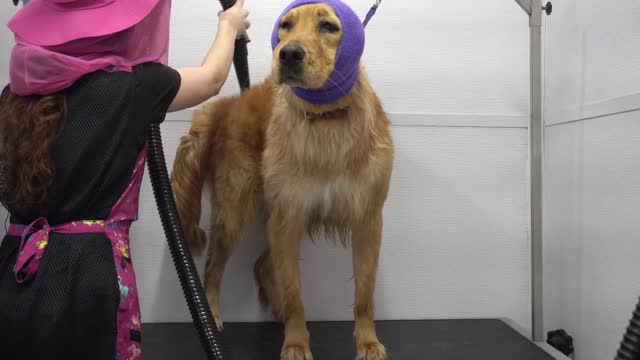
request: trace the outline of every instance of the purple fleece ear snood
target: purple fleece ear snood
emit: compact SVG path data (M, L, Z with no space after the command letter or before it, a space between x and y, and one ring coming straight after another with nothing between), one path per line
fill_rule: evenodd
M322 88L316 89L307 89L292 87L293 92L301 99L314 104L322 104L334 102L348 94L354 85L358 77L360 60L364 50L365 38L364 27L360 19L350 7L340 0L295 0L286 8L279 17L272 33L272 49L275 50L279 43L278 33L282 17L293 9L306 4L325 3L332 7L342 24L343 32L342 38L337 51L334 70Z

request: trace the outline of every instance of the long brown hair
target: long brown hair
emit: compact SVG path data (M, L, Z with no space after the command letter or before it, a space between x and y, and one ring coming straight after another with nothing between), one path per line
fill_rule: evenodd
M4 197L7 205L20 209L27 208L43 200L54 179L55 169L53 158L53 146L61 128L66 111L66 101L64 96L59 94L43 96L30 96L24 97L16 95L10 92L0 109L0 157L2 161L6 187Z

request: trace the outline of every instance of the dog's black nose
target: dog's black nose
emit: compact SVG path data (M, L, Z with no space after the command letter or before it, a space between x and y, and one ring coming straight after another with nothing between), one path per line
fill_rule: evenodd
M288 44L283 47L280 51L279 55L280 61L283 65L296 65L302 63L306 54L304 49L300 45L296 44Z

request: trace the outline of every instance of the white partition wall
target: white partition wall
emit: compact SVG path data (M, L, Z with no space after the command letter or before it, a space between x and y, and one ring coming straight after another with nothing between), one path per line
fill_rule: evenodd
M392 119L397 153L390 197L385 210L385 228L377 294L377 316L382 319L467 318L490 317L508 318L527 334L531 330L530 247L528 236L528 141L529 87L528 20L516 3L508 0L460 1L385 1L367 29L367 47L364 60L372 81ZM148 322L188 321L188 315L158 219L148 178L142 190L141 220L133 227L133 255L142 294L143 319ZM334 320L351 318L353 290L349 250L321 244L316 248L307 243L301 253L304 295L309 319ZM216 30L217 2L211 0L174 1L171 58L172 66L199 64ZM222 309L226 321L251 321L269 318L258 309L252 274L253 261L263 246L263 230L255 227L241 243L228 268L223 286ZM258 82L268 74L271 59L269 37L276 16L289 0L249 1L253 23L249 52L252 81ZM171 163L179 139L189 128L190 113L173 114L163 126L166 152ZM0 53L9 54L11 38L4 27L0 33ZM349 0L358 13L364 15L373 1ZM8 1L0 3L0 20L5 23L13 9ZM0 56L0 81L6 83L7 55ZM223 94L236 94L238 87L233 74Z
M592 0L555 1L554 15L547 19L546 126L545 225L545 327L549 330L564 327L576 340L576 359L583 360L613 359L640 291L640 183L640 3L635 0L604 2Z

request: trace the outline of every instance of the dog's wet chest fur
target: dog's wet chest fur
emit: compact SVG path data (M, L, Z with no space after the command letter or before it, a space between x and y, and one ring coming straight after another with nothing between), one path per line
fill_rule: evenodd
M282 121L278 140L270 143L264 159L267 167L274 169L273 165L279 169L277 174L266 174L265 189L267 193L273 194L293 208L307 216L312 216L327 220L358 217L362 214L367 197L366 194L371 191L364 176L364 171L360 171L354 164L361 163L359 157L367 155L363 152L360 156L360 149L363 133L353 123L353 118L321 119L312 120L301 117L299 113L284 113L278 121ZM276 160L275 154L281 155Z
M346 176L336 176L320 180L309 178L303 180L305 189L301 189L297 194L294 194L294 200L302 210L311 215L317 216L321 219L337 221L346 214L353 214L358 202L357 198L361 195L356 185L356 182L352 177Z

